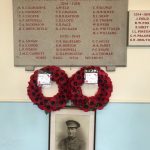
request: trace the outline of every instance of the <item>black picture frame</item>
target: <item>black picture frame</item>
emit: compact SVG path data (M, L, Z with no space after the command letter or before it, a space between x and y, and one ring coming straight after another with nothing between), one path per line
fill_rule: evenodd
M67 149L65 148L69 146L68 145L71 147L72 145L77 147L78 150L95 150L95 141L96 121L96 113L95 111L91 111L85 112L74 107L67 107L58 111L51 112L49 116L49 149L47 150L69 150L69 148ZM80 127L77 128L75 133L76 135L76 137L74 139L70 140L69 131L68 131L70 126L66 124L68 123L67 122L74 124L79 123ZM69 138L69 143L68 141Z

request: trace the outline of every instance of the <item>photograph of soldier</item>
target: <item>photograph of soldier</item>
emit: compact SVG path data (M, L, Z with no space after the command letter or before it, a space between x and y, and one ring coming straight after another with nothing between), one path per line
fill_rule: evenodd
M81 110L73 108L63 108L65 109L60 109L62 110L52 112L50 116L50 140L49 144L50 149L48 150L94 150L94 138L95 116L95 112L93 111L85 112Z
M61 140L58 146L59 148L59 150L85 150L85 144L84 140L77 136L78 128L80 128L80 123L74 120L68 120L67 119L66 124L68 135L67 137Z

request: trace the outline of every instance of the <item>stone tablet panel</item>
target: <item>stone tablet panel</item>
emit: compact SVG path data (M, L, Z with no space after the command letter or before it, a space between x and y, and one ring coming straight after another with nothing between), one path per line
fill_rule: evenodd
M129 12L129 32L128 45L131 46L150 46L150 10L134 10Z
M14 51L15 53L14 58L15 66L40 66L47 65L70 66L96 65L99 66L126 66L127 38L127 18L128 0L13 0L14 29Z

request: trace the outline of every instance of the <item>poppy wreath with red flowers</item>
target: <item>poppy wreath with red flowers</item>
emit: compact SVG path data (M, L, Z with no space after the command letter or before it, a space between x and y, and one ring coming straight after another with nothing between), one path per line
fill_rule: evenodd
M73 75L72 76L69 80L70 86L70 96L69 96L74 105L80 109L84 111L94 111L98 109L101 110L109 101L109 96L110 98L113 87L112 89L112 83L109 77L108 78L108 74L103 71L100 67L89 66L87 67L83 67ZM85 70L90 70L92 69L97 70L98 72L98 89L95 95L90 97L83 95L81 87L84 82L84 78Z
M69 81L67 74L62 70L58 67L54 66L47 66L39 70L36 70L33 75L31 75L28 87L27 89L28 95L32 102L37 105L40 109L47 111L45 112L49 112L53 111L58 110L66 106L66 103L68 99L68 91L67 93L68 87L68 79ZM55 81L57 83L58 87L58 93L52 97L45 97L42 92L42 87L38 86L37 81L38 76L39 72L43 72L50 73L51 75L51 81Z

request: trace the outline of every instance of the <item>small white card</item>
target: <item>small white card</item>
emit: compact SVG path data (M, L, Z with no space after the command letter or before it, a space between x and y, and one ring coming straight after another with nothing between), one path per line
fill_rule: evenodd
M50 86L51 84L51 74L47 73L39 73L38 76L38 82L37 80L38 86Z
M96 84L98 83L98 73L96 72L85 72L85 82L84 80L85 83Z

